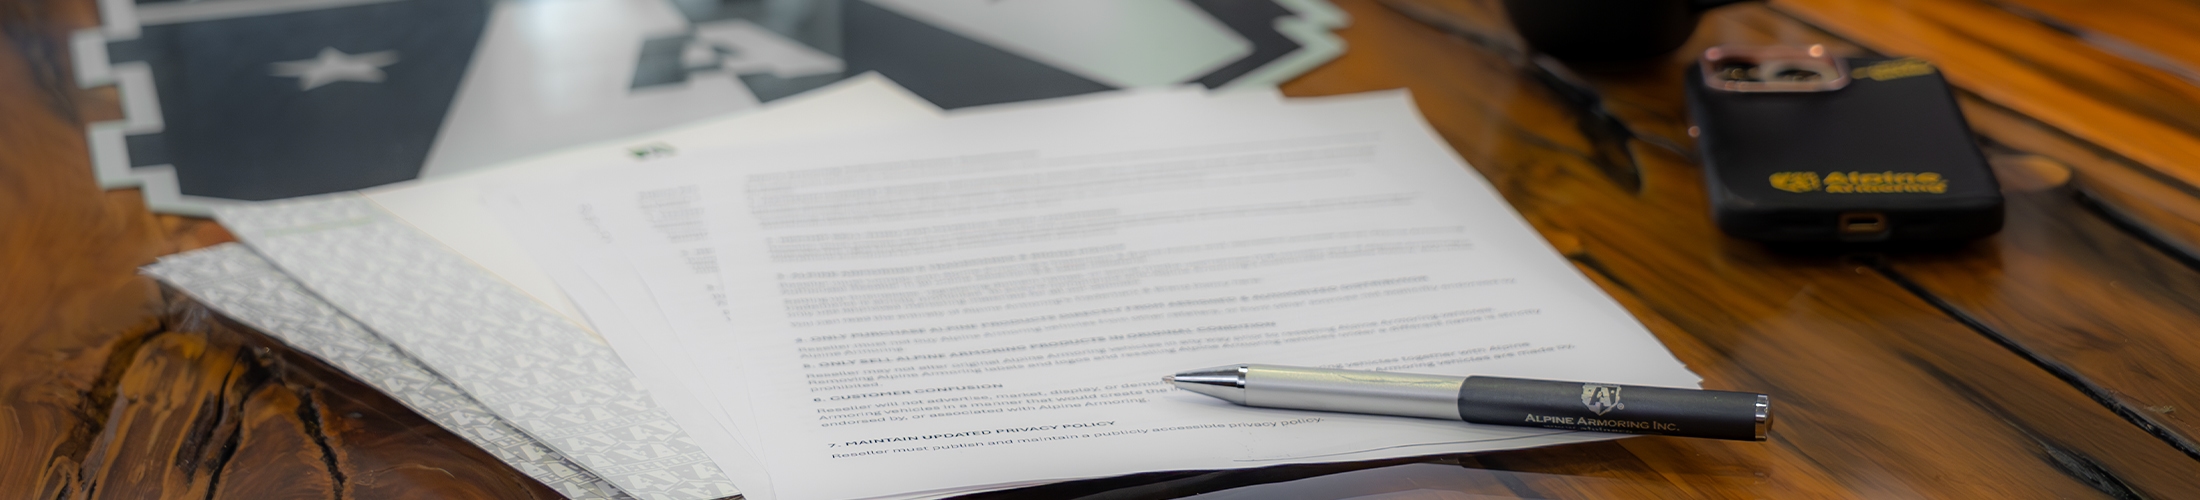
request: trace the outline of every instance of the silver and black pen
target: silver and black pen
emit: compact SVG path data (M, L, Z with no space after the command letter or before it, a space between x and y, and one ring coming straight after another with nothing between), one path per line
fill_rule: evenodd
M1194 370L1163 378L1176 387L1247 406L1433 418L1484 424L1754 441L1765 441L1772 419L1768 394L1478 376L1462 377L1245 364Z

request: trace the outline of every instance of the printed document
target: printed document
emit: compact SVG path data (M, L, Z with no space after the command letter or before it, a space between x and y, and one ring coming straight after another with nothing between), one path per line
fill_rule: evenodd
M393 215L575 321L584 321L581 314L508 231L497 223L481 203L485 187L564 180L590 168L640 169L657 160L714 148L722 148L936 117L939 110L876 73L868 73L769 104L761 110L608 142L580 146L488 168L427 180L406 182L365 190L362 194Z
M682 367L704 382L679 391L712 401L715 422L681 422L730 428L770 474L770 493L742 484L743 492L762 498L853 498L943 494L1034 482L1163 470L1239 468L1514 448L1612 438L1608 435L1405 418L1240 407L1162 385L1161 375L1220 364L1267 363L1458 375L1476 374L1685 387L1698 383L1642 326L1559 256L1427 127L1402 92L1296 101L1152 95L1099 106L1038 107L957 117L862 134L686 155L645 172L598 173L563 189L572 202L592 209L584 228L616 243L596 261L621 261L657 301L669 335L627 361Z
M509 204L484 192L485 188L566 180L590 168L646 169L663 159L710 150L938 117L938 110L881 76L866 74L769 104L759 111L535 157L493 168L373 189L362 194L389 217L421 232L434 247L414 251L454 253L580 325L583 321L614 350L651 397L735 484L769 489L769 481L728 428L688 422L710 422L711 399L691 396L684 385L698 381L691 373L635 356L648 351L646 332L662 331L663 318L652 301L640 307L647 314L631 314L608 302L607 296L620 294L631 302L649 297L637 284L629 289L618 288L625 280L598 284L572 268L564 251L587 251L583 246L529 240L537 225L558 222L562 219L531 214L524 224L499 225L491 215ZM630 480L621 485L635 495L647 497L650 490ZM716 498L732 492L706 488L693 498ZM632 461L651 462L656 455L615 455ZM587 422L555 421L561 428L584 427ZM323 248L311 253L340 254L341 248ZM607 474L615 482L637 474ZM496 373L473 370L472 379ZM653 486L666 483L662 478L648 477ZM343 283L341 288L361 288L362 283ZM562 350L581 351L587 346L573 345ZM358 279L383 279L378 276L362 275ZM468 315L483 315L487 311L471 310ZM769 499L767 492L748 497ZM430 346L402 345L409 350ZM477 397L501 397L491 392ZM465 382L465 373L452 376ZM582 336L576 342L596 341Z

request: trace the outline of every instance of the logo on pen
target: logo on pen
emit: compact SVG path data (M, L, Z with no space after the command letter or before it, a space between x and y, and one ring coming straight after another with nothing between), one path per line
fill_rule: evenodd
M1621 386L1606 384L1584 383L1582 387L1581 402L1590 410L1599 415L1603 415L1614 410L1624 409L1625 405L1621 401Z

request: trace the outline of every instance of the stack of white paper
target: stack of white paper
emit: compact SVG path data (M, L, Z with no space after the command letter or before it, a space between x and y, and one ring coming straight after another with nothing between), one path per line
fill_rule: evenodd
M652 140L583 148L483 174L335 198L225 211L223 222L297 281L548 446L636 497L697 498L724 493L685 471L688 445L749 498L898 498L934 496L1145 471L1258 467L1542 446L1618 436L1416 419L1249 408L1165 387L1158 377L1186 369L1248 362L1696 387L1695 378L1628 314L1572 268L1422 122L1404 92L1289 100L1268 92L1156 91L1097 95L939 115L878 80L850 83L798 103ZM569 429L556 413L524 418L552 387L646 387L647 411L616 410L637 400L594 395L572 399L619 414ZM624 366L580 369L500 360L591 360L600 336ZM596 451L611 427L670 450ZM673 438L641 430L652 414L676 423ZM536 300L465 300L501 294Z
M597 324L630 364L664 372L649 387L708 407L681 414L683 426L724 428L734 439L705 449L721 463L770 464L735 478L750 497L845 498L940 495L1047 481L1161 470L1230 468L1511 448L1609 438L1602 435L1382 417L1244 408L1164 387L1158 377L1188 368L1254 362L1456 374L1485 374L1689 387L1698 382L1625 312L1564 262L1423 124L1403 92L1289 101L1258 93L1222 97L1166 92L1102 97L961 116L861 133L681 156L645 171L598 171L572 182L514 185L495 191L508 226L521 227L540 261L562 270L562 285Z
M707 428L685 430L669 415L682 411L681 400L650 394L624 364L584 328L577 312L506 231L497 227L481 199L482 187L521 180L562 179L588 166L639 165L686 150L728 146L937 116L937 109L873 74L771 104L758 113L719 119L630 139L578 147L476 173L349 194L294 199L228 208L221 213L222 223L253 248L226 245L163 259L145 271L232 318L255 326L306 353L326 359L570 498L715 499L739 494L728 476L742 467L718 464L699 448L724 433Z

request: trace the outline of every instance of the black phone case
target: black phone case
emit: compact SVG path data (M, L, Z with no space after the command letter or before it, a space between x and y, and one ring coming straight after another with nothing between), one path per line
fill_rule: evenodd
M1941 74L1919 60L1846 59L1855 77L1845 88L1824 92L1731 92L1706 88L1701 71L1687 70L1687 98L1695 124L1713 216L1721 230L1734 237L1776 243L1829 242L1953 242L1980 238L1997 232L2003 224L2003 200L1993 173L1975 145L1959 108ZM1851 224L1875 220L1887 225L1881 231L1860 235ZM1875 71L1881 63L1900 64L1901 71Z

